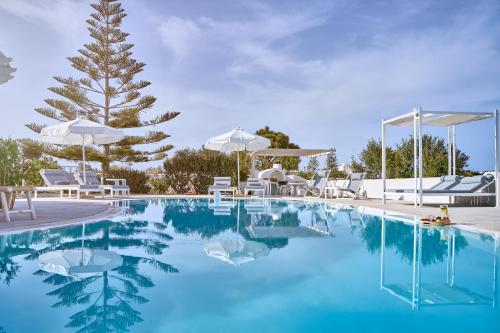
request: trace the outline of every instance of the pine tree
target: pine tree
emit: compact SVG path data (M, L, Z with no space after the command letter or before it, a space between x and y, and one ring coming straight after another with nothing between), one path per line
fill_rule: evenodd
M338 167L336 153L336 149L332 148L334 149L331 149L331 153L327 155L326 160L326 169L327 169L332 171L337 170Z
M152 109L156 100L153 96L141 94L141 90L149 86L150 82L134 79L136 75L142 72L145 64L132 58L131 48L135 45L125 42L129 34L120 30L123 18L127 15L119 3L114 0L102 0L90 6L95 10L87 21L89 33L92 41L79 50L79 55L67 58L75 69L83 74L81 78L65 77L54 77L62 86L47 89L61 98L44 100L48 107L37 108L35 111L49 118L60 121L67 121L82 117L116 128L126 129L133 128L142 128L161 124L177 116L179 112L167 112L149 120L142 120L140 115ZM140 136L128 136L115 145L104 145L102 149L88 149L87 157L89 161L98 161L102 163L103 172L108 173L110 161L135 162L145 162L163 159L167 151L174 147L170 145L163 145L151 150L134 149L134 145L157 144L170 136L162 131L149 131ZM49 155L65 159L80 160L80 148L73 146L52 146L46 148ZM40 132L44 125L32 123L25 125L36 132Z
M318 158L316 157L310 157L306 168L307 172L311 173L315 173L319 166Z

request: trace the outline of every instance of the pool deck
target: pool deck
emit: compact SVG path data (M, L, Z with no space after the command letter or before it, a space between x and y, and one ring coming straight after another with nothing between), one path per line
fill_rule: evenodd
M97 200L56 199L34 199L34 204L37 216L37 220L32 220L29 214L11 214L11 222L6 222L2 212L0 212L0 233L9 232L13 232L32 229L42 229L99 220L116 216L122 213L122 209L110 205L111 201ZM24 209L28 206L26 200L16 200L15 209Z
M0 233L34 229L40 229L92 221L96 221L122 214L122 209L110 205L113 200L105 199L85 199L79 200L73 199L41 198L35 200L35 207L38 219L30 220L29 214L12 214L10 223L5 222L3 215L0 211ZM500 234L500 209L491 207L449 207L449 214L453 224L463 229ZM416 208L410 203L405 203L394 201L387 201L386 205L382 207L380 199L355 200L343 199L321 199L309 197L305 200L319 202L330 202L349 205L355 205L386 212L419 217L429 215L439 215L439 207L433 206L426 206L422 208ZM132 195L129 199L162 198L184 198L187 196L157 195L153 196L143 195ZM26 206L26 200L16 200L16 209ZM204 196L188 196L192 198L208 198ZM288 199L303 200L302 196Z

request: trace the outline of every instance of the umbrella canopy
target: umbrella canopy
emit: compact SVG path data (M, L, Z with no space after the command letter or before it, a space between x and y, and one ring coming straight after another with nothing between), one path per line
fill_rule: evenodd
M9 63L12 61L12 58L4 56L4 55L0 50L0 84L4 83L13 78L12 73L13 73L17 70L16 69L11 67Z
M109 144L114 143L123 139L124 135L123 131L95 122L85 119L78 118L70 121L43 128L41 132L42 141L47 143L68 145Z
M41 138L43 142L54 144L73 145L82 144L83 174L84 182L86 185L85 152L85 145L90 144L109 144L117 142L124 138L124 134L122 130L116 129L87 119L77 118L79 119L72 120L43 128L41 132Z
M228 263L232 265L237 266L247 262L253 261L258 258L269 254L270 250L265 244L254 241L249 241L241 239L225 239L222 240L211 242L205 245L204 249L207 255Z
M255 151L264 149L270 146L271 143L269 139L253 134L247 132L240 128L236 128L231 131L209 139L204 146L205 149L214 150L228 153L234 151L238 152L237 159L238 192L240 188L240 180L239 151Z
M81 249L57 250L41 254L38 258L38 262L41 269L47 272L65 276L71 276L81 278L83 277L96 275L120 266L122 265L123 261L122 257L115 252L99 249L93 249L83 248Z
M208 140L204 146L205 150L206 149L214 150L223 152L244 151L255 151L264 149L270 146L271 143L269 139L253 134L247 132L240 128L236 128L229 132L220 135L215 137Z

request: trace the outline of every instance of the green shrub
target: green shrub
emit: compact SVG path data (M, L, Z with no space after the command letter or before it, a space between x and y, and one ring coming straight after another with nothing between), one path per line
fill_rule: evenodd
M149 193L154 194L167 194L169 186L168 185L167 180L165 176L159 176L157 177L150 177L148 181L149 191Z
M168 187L178 194L192 193L203 194L207 193L209 185L213 183L214 176L230 176L234 185L237 181L237 168L235 154L229 156L215 151L205 150L200 150L186 149L177 151L173 157L168 159L164 162L164 166L166 173L166 182ZM240 175L242 181L247 178L247 168L243 162L242 165ZM246 160L243 156L242 160Z
M149 193L148 178L146 172L144 171L137 170L125 168L111 167L109 174L106 178L113 178L126 179L128 184L130 188L130 193L141 194L145 194Z
M42 178L40 175L40 169L55 169L59 168L58 163L53 159L49 157L43 157L41 158L30 161L26 161L23 165L23 178L27 185L34 186L42 186L44 183Z
M21 167L21 156L18 145L16 141L11 139L0 139L0 185L20 185L22 180Z

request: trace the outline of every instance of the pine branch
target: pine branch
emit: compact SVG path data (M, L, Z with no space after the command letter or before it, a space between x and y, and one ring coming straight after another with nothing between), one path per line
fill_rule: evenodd
M117 146L127 146L143 144L151 144L159 142L168 138L171 136L163 132L157 131L151 131L153 132L149 132L144 136L128 136L124 138L124 139L117 143Z
M151 120L142 122L141 125L142 126L146 126L157 125L168 121L176 117L181 113L179 112L167 112Z

